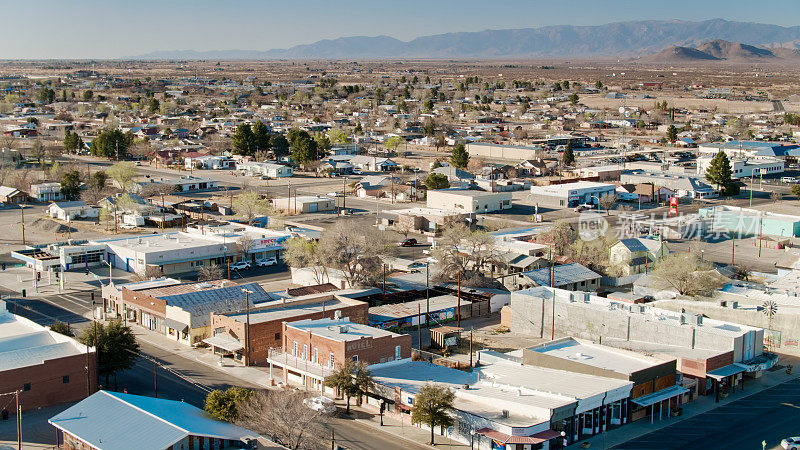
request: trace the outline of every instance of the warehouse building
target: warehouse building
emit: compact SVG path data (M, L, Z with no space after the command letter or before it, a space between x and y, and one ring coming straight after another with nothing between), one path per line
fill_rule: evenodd
M485 213L499 211L512 208L512 194L509 192L489 192L472 190L456 189L443 189L441 190L429 190L427 193L427 207L434 209L455 211L462 214Z

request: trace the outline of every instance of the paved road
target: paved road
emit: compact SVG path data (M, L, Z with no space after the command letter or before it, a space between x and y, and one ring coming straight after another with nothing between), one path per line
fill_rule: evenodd
M677 423L612 448L621 449L677 449L694 448L698 449L727 448L760 449L762 440L767 442L767 448L777 448L782 438L800 435L800 379L794 379L758 393L724 405L708 412Z

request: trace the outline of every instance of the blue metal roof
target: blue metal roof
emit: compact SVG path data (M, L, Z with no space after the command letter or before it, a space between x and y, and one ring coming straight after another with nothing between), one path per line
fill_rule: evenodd
M634 252L640 252L649 250L642 242L635 238L627 238L620 240L620 243L626 247L629 251Z

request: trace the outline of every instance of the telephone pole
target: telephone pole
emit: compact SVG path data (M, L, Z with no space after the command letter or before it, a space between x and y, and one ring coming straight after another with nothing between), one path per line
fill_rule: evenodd
M20 204L21 217L22 237L22 244L26 246L25 232L24 211L24 206Z
M17 438L18 450L22 450L22 445L21 412L21 408L19 400L19 395L21 390L15 391L16 405L16 424Z
M458 282L457 286L458 290L457 297L457 327L460 327L461 311L461 270L459 267L458 276Z
M153 357L153 372L154 392L154 397L158 399L157 382L157 361L155 357Z
M250 319L249 296L253 292L247 289L241 289L245 294L246 323L245 333L245 366L250 366L250 338L249 333Z

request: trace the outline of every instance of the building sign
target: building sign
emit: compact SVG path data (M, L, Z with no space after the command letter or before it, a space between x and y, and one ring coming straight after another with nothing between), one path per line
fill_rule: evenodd
M678 213L678 198L676 197L671 197L670 200L670 215L674 214L675 215L679 214Z

